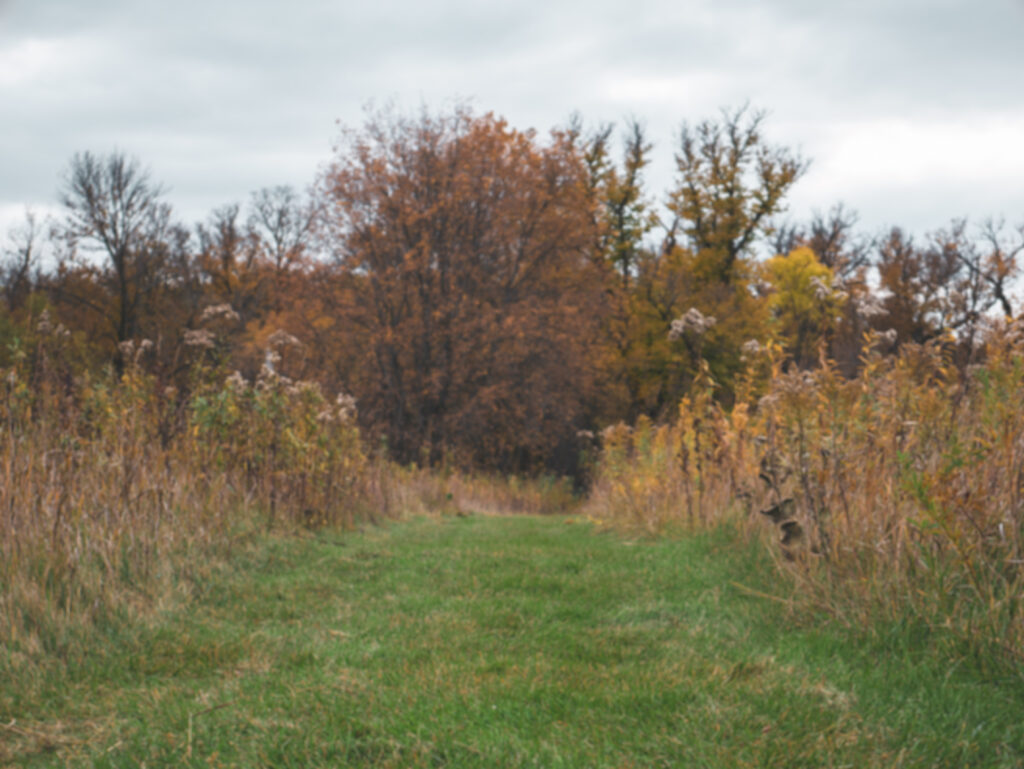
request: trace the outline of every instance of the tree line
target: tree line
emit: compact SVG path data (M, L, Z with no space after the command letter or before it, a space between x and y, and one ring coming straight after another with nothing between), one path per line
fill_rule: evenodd
M699 378L714 383L716 397L727 405L750 380L755 351L774 346L789 367L810 368L829 358L849 377L858 373L867 332L892 349L948 337L951 355L964 367L977 359L987 322L1020 312L1013 290L1024 248L1024 231L990 221L977 227L960 220L919 240L897 228L873 237L858 230L856 216L839 204L801 224L784 221L788 193L808 168L804 158L764 136L765 114L745 107L681 126L674 185L658 197L644 183L652 146L642 124L588 126L578 117L544 135L515 128L499 117L459 107L444 113L375 111L362 126L344 131L331 162L304 193L278 186L253 193L246 206L228 204L191 228L175 219L164 189L138 161L119 153L74 155L61 182L61 216L44 222L31 215L9 234L0 265L0 366L21 354L40 320L61 325L75 354L77 370L124 370L130 355L182 398L195 360L252 380L265 364L355 395L363 431L399 462L460 465L507 471L577 472L585 435L615 422L668 419Z

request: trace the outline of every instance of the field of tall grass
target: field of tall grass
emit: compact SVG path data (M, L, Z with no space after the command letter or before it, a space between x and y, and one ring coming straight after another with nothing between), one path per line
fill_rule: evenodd
M191 579L211 558L264 527L344 525L387 512L380 471L364 452L354 420L354 403L345 394L329 398L314 383L290 381L266 365L254 383L220 369L200 350L191 366L189 393L164 386L142 366L150 343L123 345L124 371L97 376L81 373L68 332L43 318L34 334L13 350L0 382L0 642L30 651L57 651L63 637L110 614L155 605L175 591L188 590Z
M826 362L814 371L781 372L776 351L770 348L752 354L748 382L732 409L723 409L712 400L714 384L706 373L671 425L620 426L606 430L587 511L591 516L614 524L656 532L675 527L707 527L731 520L770 539L779 566L792 580L796 599L827 610L852 625L869 626L873 617L896 618L979 655L1024 660L1024 325L1019 321L994 328L977 364L954 366L952 339L921 346L905 344L895 356L878 352L885 340L866 338L862 370L855 379L847 379Z
M897 355L882 354L884 339L867 338L860 375L847 379L826 361L814 371L783 371L777 348L751 349L748 374L729 409L715 401L715 384L705 369L671 423L611 427L602 434L584 514L610 524L654 533L736 524L767 541L797 600L826 610L851 625L870 626L874 617L895 618L977 653L1024 659L1024 329L1019 322L995 329L974 365L954 365L952 340L902 347ZM59 654L76 632L118 614L143 612L187 594L209 564L265 529L348 527L409 512L425 514L565 512L578 504L568 480L498 478L442 470L398 467L368 453L355 422L355 403L345 394L328 395L312 382L294 381L273 370L274 352L254 382L226 370L200 350L191 364L185 393L166 386L144 366L147 345L123 348L124 371L89 375L76 359L68 333L43 320L34 334L11 351L0 377L0 643L27 653Z
M275 370L281 359L272 342L260 374L252 382L224 368L204 343L193 347L185 392L165 385L146 367L150 342L122 345L123 371L89 375L69 333L43 316L34 332L10 351L8 368L0 368L0 644L30 656L65 653L77 635L117 615L132 618L187 597L197 580L236 548L267 529L347 528L404 514L539 513L562 511L574 502L571 484L560 479L496 478L453 471L398 466L368 452L356 424L356 402L346 394L326 395L315 382L292 380Z

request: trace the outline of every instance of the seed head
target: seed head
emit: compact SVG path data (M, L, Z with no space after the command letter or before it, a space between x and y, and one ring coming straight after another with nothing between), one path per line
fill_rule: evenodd
M337 396L335 401L338 417L341 421L346 422L350 421L356 417L357 413L357 400L352 396L341 391Z
M269 346L276 349L289 346L299 348L302 346L301 342L294 336L280 329L270 335L267 341Z
M859 316L865 319L869 319L887 314L884 304L880 298L872 294L865 294L856 300L856 310Z
M743 357L754 357L760 353L764 349L757 339L750 339L741 346L741 350Z
M672 321L669 333L669 340L675 341L681 338L689 331L700 337L716 324L717 320L712 316L706 316L695 308L690 308L683 316Z
M221 304L207 306L203 311L200 317L200 322L203 323L221 318L228 321L236 322L240 321L240 315L232 308L230 304L223 303Z
M832 295L832 287L827 284L820 276L813 276L810 281L816 299L823 301L827 300Z
M190 347L195 347L201 349L213 349L215 345L215 335L206 329L186 329L184 332L184 345Z
M235 392L243 392L248 388L249 384L243 375L237 369L233 373L226 378L225 383L229 389Z
M41 314L36 329L39 334L50 334L54 329L49 311L45 308Z

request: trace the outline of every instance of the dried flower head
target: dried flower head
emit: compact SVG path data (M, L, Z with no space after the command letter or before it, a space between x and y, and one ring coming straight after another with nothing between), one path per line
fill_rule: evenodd
M856 312L861 318L868 319L885 315L887 311L881 298L873 294L866 294L859 297L856 302Z
M813 276L810 281L811 286L813 290L816 299L820 301L826 301L832 294L832 286L828 285L821 276Z
M230 390L236 392L243 392L248 389L249 383L241 373L237 370L236 370L224 380L226 385Z
M744 357L753 357L759 354L764 349L757 339L750 339L741 345L741 352Z
M264 359L258 376L258 380L272 380L278 377L276 366L281 361L281 357L279 353L271 349L266 349Z
M200 318L200 322L203 323L214 320L221 319L234 322L240 321L240 315L232 308L230 304L223 303L221 304L207 306L203 311Z
M335 403L339 419L344 422L354 419L357 415L357 402L355 398L348 394L342 392L338 394Z
M688 331L700 337L716 324L717 320L712 316L706 316L695 308L690 308L684 315L677 319L672 321L669 333L669 339L673 341L681 339Z
M52 332L53 326L50 314L48 310L44 309L40 315L40 317L36 327L37 332L41 334L48 334Z
M602 441L608 442L613 440L618 436L629 436L632 432L632 427L624 422L620 422L608 426L603 429L600 434Z
M186 329L184 333L184 344L190 347L194 347L202 349L212 349L215 345L215 335L206 329Z
M134 345L134 354L132 354L132 341L123 343L119 346L126 358L130 357L135 364L138 364L143 355L153 349L154 345L152 341L148 339L143 339Z
M997 318L991 321L990 325L993 332L1004 337L1009 344L1016 347L1024 343L1024 316L1016 318Z
M298 348L302 346L300 341L294 336L280 329L270 335L267 341L269 346L277 349L288 346Z
M335 423L337 422L346 423L354 420L357 414L356 402L355 398L345 393L339 393L333 405L323 409L318 413L317 417L318 421L325 423Z
M318 382L306 380L300 380L290 384L285 391L289 396L299 398L308 395L323 396Z

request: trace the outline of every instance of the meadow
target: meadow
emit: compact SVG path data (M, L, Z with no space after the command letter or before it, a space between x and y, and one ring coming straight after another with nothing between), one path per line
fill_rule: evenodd
M842 205L801 225L782 223L786 193L808 167L799 154L763 138L764 113L743 108L682 128L677 182L658 206L642 185L651 145L634 121L616 157L612 126L517 131L500 117L459 107L450 113L371 112L363 129L348 131L307 197L283 186L255 192L248 207L224 206L191 229L173 221L162 188L134 158L75 154L62 184L62 218L44 226L31 215L5 248L0 274L0 762L33 765L672 766L1023 766L1020 709L1024 651L1024 321L1014 312L1024 230L958 221L919 240L897 228L866 238Z
M450 515L388 523L349 533L327 530L287 537L261 535L209 573L191 599L132 623L108 623L94 632L89 643L39 662L5 656L0 703L0 766L571 767L681 766L692 767L1018 767L1024 764L1024 682L1015 674L995 674L965 660L952 665L941 649L906 622L876 623L874 634L852 633L816 614L795 610L763 546L723 528L680 538L626 537L573 516Z
M1008 328L981 365L961 374L939 344L869 357L859 378L847 379L830 370L774 376L727 411L714 401L709 379L670 423L612 427L599 440L589 494L580 498L567 483L403 468L367 453L346 399L265 371L254 383L196 367L192 396L170 413L171 396L138 367L108 379L63 378L47 339L5 379L0 763L29 766L221 765L226 766L1023 766L1020 593L1021 365L1015 328ZM783 502L802 535L788 543L765 511ZM775 366L769 349L752 366Z

